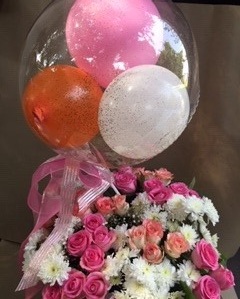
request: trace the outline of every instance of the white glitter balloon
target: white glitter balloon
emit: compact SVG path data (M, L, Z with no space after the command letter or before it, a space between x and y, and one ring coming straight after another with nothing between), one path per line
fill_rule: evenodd
M125 157L133 159L149 159L163 151L177 139L186 127L189 115L189 99L187 91L181 80L173 73L167 69L156 65L143 65L129 69L115 78L105 91L100 104L99 115L99 122L100 132L104 140L113 151Z

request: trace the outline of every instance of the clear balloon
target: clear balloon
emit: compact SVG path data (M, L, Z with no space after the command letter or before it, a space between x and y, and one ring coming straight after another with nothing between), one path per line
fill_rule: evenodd
M107 0L103 1L95 0L76 0L69 13L66 25L66 38L68 47L76 65L91 74L101 86L106 87L120 73L134 66L145 64L156 64L163 46L163 24L156 6L149 0L136 0L132 1L126 0Z
M163 25L163 48L160 54L157 64L170 70L179 77L187 89L190 101L190 112L188 121L190 121L197 108L200 94L199 77L199 71L197 47L190 27L180 9L171 1L154 0L154 2L161 14Z
M22 56L19 79L21 98L29 83L39 72L43 72L50 67L61 65L77 67L81 71L86 71L95 73L104 87L108 88L109 80L117 77L120 73L130 70L133 65L137 66L147 64L161 66L168 69L180 79L187 91L190 103L190 110L187 122L191 119L197 107L199 96L198 61L196 46L191 30L180 10L169 0L121 0L115 1L105 0L99 1L91 0L55 0L46 8L36 21L28 35ZM118 151L113 150L105 141L106 137L99 132L90 139L81 137L81 128L79 127L78 134L71 132L76 136L75 141L71 145L76 153L89 142L101 153L111 166L118 166L126 163L131 164L137 164L148 159L143 155L135 156ZM54 149L65 150L66 143L53 144L42 137L40 138L46 142ZM127 106L122 117L127 119L129 112ZM84 36L76 40L75 36L80 32L84 32ZM59 136L52 131L51 139L57 140ZM82 49L91 51L90 56L85 55ZM87 68L81 63L77 63L84 60L87 64ZM72 116L78 117L79 112L76 110ZM79 9L78 18L73 12ZM30 117L25 113L28 123ZM82 5L89 1L89 6ZM152 147L149 142L146 147ZM71 125L68 132L72 130Z
M100 104L99 117L99 121L100 133L105 141L113 151L125 157L133 159L149 159L161 152L175 141L186 127L189 114L189 100L187 91L180 79L175 74L163 67L152 65L144 65L132 68L118 76L108 87L105 91Z

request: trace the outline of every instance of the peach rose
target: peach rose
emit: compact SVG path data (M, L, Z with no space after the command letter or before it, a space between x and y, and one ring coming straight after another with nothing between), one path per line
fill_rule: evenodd
M181 254L189 250L190 249L190 245L189 244L182 234L179 232L173 232L175 233L170 233L167 235L167 239L164 244L164 246L166 253L170 256L174 258L179 258Z
M112 198L115 206L115 212L120 215L125 215L129 208L129 204L126 201L126 196L124 195L116 195Z
M146 240L146 230L144 226L142 225L136 227L135 226L128 230L129 242L130 248L134 250L137 249L141 249L145 246Z
M158 264L162 262L164 256L163 253L158 245L154 243L147 243L143 250L143 255L144 259L150 263L154 264Z
M143 221L143 226L145 227L146 231L146 241L148 242L157 243L162 239L163 235L163 230L162 226L160 222L156 220L147 219Z
M160 168L160 169L155 171L155 176L159 179L166 185L170 183L173 178L173 174L171 172L164 168Z
M113 200L109 197L100 197L96 202L95 207L96 205L97 210L103 215L108 216L112 214L113 214L114 210L115 210L115 206Z

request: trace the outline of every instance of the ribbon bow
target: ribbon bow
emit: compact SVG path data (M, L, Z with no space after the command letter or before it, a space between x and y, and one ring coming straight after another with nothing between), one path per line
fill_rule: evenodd
M105 167L94 162L84 161L80 161L72 157L57 156L47 161L40 166L33 175L32 179L32 183L28 197L28 204L35 217L36 223L34 228L29 236L40 228L49 220L58 213L59 219L53 230L45 241L35 253L16 290L17 291L31 288L35 286L39 280L37 276L42 262L49 254L53 245L59 242L65 236L66 228L70 225L73 206L76 196L76 189L84 186L85 192L78 198L79 212L84 211L94 200L111 186L118 195L119 193L113 183L113 178L111 172ZM50 175L51 178L42 195L38 191L39 182ZM29 237L23 243L20 251L22 253ZM32 295L28 297L33 298Z

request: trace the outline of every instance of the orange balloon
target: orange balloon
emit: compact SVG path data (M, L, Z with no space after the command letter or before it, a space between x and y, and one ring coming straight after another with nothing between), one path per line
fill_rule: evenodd
M102 96L102 91L100 87L92 77L79 69L75 67L64 65L56 65L58 66L49 67L40 72L30 80L24 92L22 104L25 116L30 126L37 135L44 141L53 148L58 149L67 149L80 147L91 140L99 131L98 122L98 113L100 100Z

